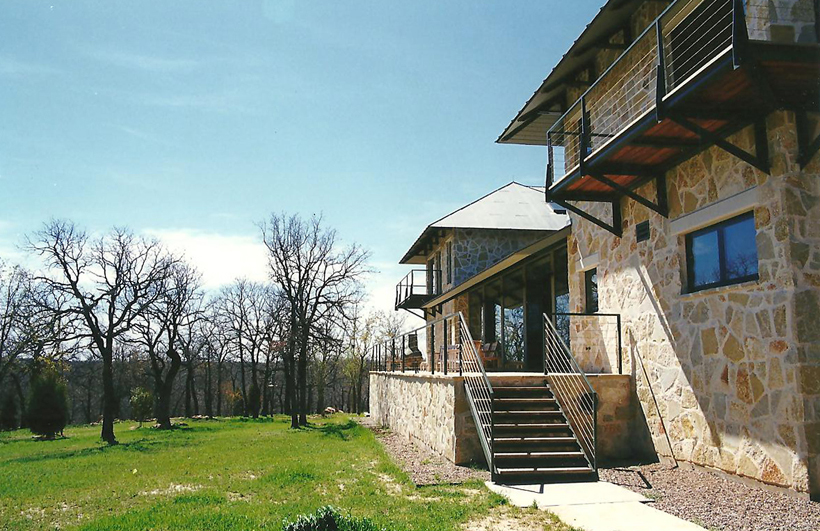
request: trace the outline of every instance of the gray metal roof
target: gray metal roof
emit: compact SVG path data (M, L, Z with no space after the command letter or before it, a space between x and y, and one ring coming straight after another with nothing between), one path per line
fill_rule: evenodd
M538 88L497 139L498 143L537 145L546 145L546 133L563 114L562 104L558 99L579 70L592 61L599 49L596 45L629 23L630 17L646 0L609 0L600 10Z
M545 201L544 188L527 186L512 182L457 210L432 223L426 228L400 261L400 263L410 263L419 262L418 254L427 238L445 229L530 230L537 231L557 231L569 225L569 217L561 207Z

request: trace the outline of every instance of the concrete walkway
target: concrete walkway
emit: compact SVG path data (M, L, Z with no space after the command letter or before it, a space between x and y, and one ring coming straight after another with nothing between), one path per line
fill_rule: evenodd
M487 482L487 486L493 491L506 497L515 505L522 507L529 507L536 503L539 508L548 510L556 515L567 524L588 531L705 531L702 527L655 509L645 503L652 501L623 487L604 482L567 483L561 484L505 486Z

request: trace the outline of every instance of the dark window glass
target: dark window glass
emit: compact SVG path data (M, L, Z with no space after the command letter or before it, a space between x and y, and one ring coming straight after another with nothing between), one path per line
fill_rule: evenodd
M687 235L686 241L687 265L689 291L693 291L757 279L758 266L755 236L754 216L751 212Z
M598 297L597 274L597 268L594 268L585 272L585 286L586 308L587 313L595 313L599 310Z

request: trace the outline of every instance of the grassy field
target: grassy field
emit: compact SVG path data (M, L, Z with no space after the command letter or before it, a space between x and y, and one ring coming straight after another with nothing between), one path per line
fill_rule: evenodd
M453 530L502 509L509 515L539 521L532 529L565 530L543 513L536 515L504 508L504 501L479 483L456 486L415 487L390 460L370 432L343 415L329 420L316 419L310 428L290 431L286 419L258 420L227 419L189 422L188 426L165 432L121 422L115 426L121 445L109 448L99 442L99 427L84 426L66 428L66 438L53 441L35 441L27 430L0 433L0 529L165 530L281 529L284 521L330 503L357 516L365 516L388 529Z

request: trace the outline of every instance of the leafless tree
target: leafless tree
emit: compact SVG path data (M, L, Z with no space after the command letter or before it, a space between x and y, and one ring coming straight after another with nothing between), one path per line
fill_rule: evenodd
M200 291L200 275L193 267L177 260L168 270L168 275L161 284L157 286L158 295L154 302L134 321L135 339L148 355L151 375L154 383L155 405L155 414L158 426L164 430L172 427L170 418L171 398L175 379L181 369L183 361L182 352L183 348L182 337L185 329L198 311L202 295Z
M3 381L20 355L26 351L32 338L26 333L27 327L24 318L24 310L29 292L29 277L20 267L8 267L0 260L0 388L4 388Z
M53 306L45 308L57 315L75 316L83 322L83 328L78 330L77 339L86 339L102 358L103 418L101 436L108 444L117 444L114 432L114 417L117 410L113 376L113 356L116 343L133 328L134 324L163 293L163 287L176 262L157 241L137 237L125 229L114 229L106 235L92 239L68 221L52 220L29 240L29 249L43 259L47 268L47 273L36 277L51 293L65 297L71 303L63 307Z
M272 294L268 286L243 279L239 279L221 291L218 301L218 310L226 324L229 340L239 360L240 366L240 388L245 405L245 413L258 418L261 405L261 392L259 374L259 360L266 345L271 323L268 309L268 301ZM250 385L247 384L246 367L250 367Z
M281 289L289 307L289 340L285 352L286 364L292 368L295 361L298 386L298 411L291 411L291 423L294 428L307 424L307 373L310 336L316 324L325 320L349 318L349 309L362 299L361 279L368 271L366 264L368 253L356 244L340 250L335 230L322 227L322 217L314 216L307 220L297 215L290 216L283 214L271 214L269 221L259 224L263 240L268 250L269 266L271 280ZM293 378L293 370L289 370L289 378Z

